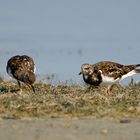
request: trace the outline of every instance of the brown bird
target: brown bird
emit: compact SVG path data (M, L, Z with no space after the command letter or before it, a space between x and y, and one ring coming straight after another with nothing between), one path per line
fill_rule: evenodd
M34 62L32 58L26 55L21 55L23 56L17 55L15 56L14 56L8 60L6 69L8 74L12 77L18 81L18 84L21 90L21 86L20 82L23 82L24 83L31 88L32 88L33 92L35 92L35 89L33 85L36 79L35 72L35 66Z
M123 65L118 63L107 61L102 61L95 64L83 64L81 67L81 72L78 74L83 74L83 78L85 82L89 84L99 86L97 85L107 84L108 86L108 91L106 91L110 94L111 93L111 89L113 85L126 78L127 77L131 76L135 74L140 73L140 69L137 68L140 67L140 64L127 65Z

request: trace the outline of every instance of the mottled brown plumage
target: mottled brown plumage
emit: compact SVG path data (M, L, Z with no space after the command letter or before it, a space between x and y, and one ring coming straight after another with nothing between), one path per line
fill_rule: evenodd
M31 57L24 55L21 56L20 55L14 56L8 60L6 69L8 74L12 77L16 79L18 82L20 88L20 81L23 82L30 87L31 87L34 92L35 92L34 86L33 85L36 79L35 73L34 68L35 70L35 65L33 59Z
M83 74L83 78L86 83L89 84L96 86L100 85L101 84L106 84L110 85L109 88L110 90L112 85L129 76L131 76L135 74L140 73L140 69L137 69L137 67L140 67L140 64L128 65L124 65L117 63L109 61L102 61L95 64L83 64L81 67L81 72L78 74Z
M113 77L115 79L120 78L124 75L130 72L140 66L140 64L128 65L123 65L118 63L107 61L103 61L99 62L95 64L92 65L92 66L94 69L94 71L99 71L99 70L103 72L101 73L105 76L109 77Z

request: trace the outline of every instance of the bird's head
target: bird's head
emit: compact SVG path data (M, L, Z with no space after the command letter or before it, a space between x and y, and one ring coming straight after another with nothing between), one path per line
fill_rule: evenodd
M88 63L84 64L81 66L81 73L80 71L79 75L83 74L84 75L92 75L93 71L93 68L91 64L86 64Z

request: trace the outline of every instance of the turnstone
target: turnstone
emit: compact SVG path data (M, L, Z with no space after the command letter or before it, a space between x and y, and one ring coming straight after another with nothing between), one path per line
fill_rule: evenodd
M18 84L21 90L21 86L20 82L22 82L29 86L31 89L32 87L33 92L35 92L35 89L33 85L36 79L35 72L35 66L34 62L32 58L26 55L21 55L23 56L17 55L12 57L8 60L6 69L8 74L12 77L18 81Z
M102 84L107 84L108 86L108 93L111 93L111 89L113 85L126 78L127 77L131 76L135 74L140 73L140 69L137 68L140 67L140 64L127 65L123 65L118 63L107 61L102 61L95 64L83 64L81 67L81 72L78 74L83 74L83 78L86 83L89 84L98 86Z

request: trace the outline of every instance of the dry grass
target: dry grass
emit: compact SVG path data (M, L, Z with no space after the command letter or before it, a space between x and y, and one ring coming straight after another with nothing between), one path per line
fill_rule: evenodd
M95 88L90 88L86 85L82 87L79 85L72 85L62 84L54 86L48 84L40 83L35 84L36 93L35 94L30 90L23 87L23 91L21 95L19 93L17 84L10 82L5 82L1 81L0 86L0 118L13 118L32 117L51 118L60 117L64 118L65 117L71 118L86 117L96 118L121 119L140 118L140 85L129 85L123 89L119 87L114 87L113 91L113 95L111 96L106 95L106 89L103 87L97 89Z

